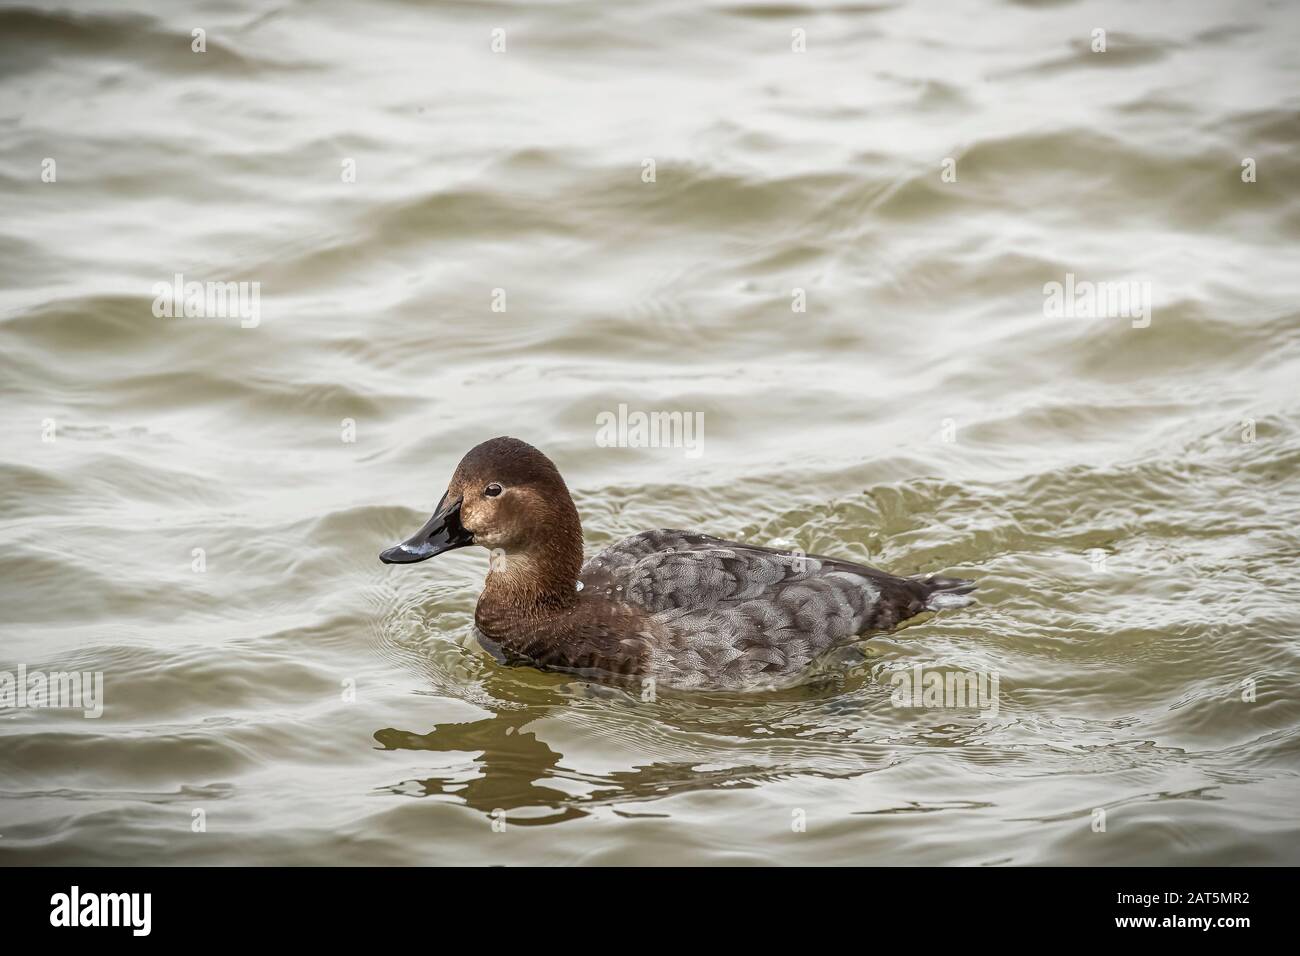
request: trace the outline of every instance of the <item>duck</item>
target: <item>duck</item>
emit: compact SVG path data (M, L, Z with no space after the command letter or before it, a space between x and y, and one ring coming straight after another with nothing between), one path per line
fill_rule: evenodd
M701 533L667 529L643 531L616 542L586 561L580 516L560 471L545 454L522 440L500 436L474 446L459 462L432 516L413 536L379 554L384 564L411 564L474 545L491 552L486 579L474 612L475 634L480 644L501 663L560 672L602 682L622 682L681 690L745 691L797 685L822 655L923 613L969 604L973 581L945 576L901 577L848 560L725 540Z

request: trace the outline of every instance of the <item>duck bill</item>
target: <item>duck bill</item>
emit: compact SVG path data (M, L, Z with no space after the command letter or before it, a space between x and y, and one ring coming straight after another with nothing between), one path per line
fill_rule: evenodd
M380 554L380 560L387 564L400 564L421 562L442 553L464 547L473 543L472 533L466 530L461 523L460 512L462 500L458 499L447 506L445 494L438 509L425 525L412 537Z

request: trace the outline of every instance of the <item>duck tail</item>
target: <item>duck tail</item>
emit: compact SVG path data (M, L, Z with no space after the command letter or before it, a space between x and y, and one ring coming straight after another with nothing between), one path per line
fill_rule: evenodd
M977 588L976 582L959 578L934 575L928 577L915 579L926 589L925 605L928 610L936 611L966 606L975 600L969 594Z

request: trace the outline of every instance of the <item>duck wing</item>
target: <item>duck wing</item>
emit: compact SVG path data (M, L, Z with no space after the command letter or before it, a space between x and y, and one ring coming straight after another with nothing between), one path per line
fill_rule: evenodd
M964 593L974 585L957 579L917 579L900 577L849 561L738 543L683 531L663 530L633 535L596 556L583 569L583 584L613 601L630 603L646 611L655 637L650 669L672 687L718 686L736 688L789 681L821 653L871 631L886 630L930 607L935 592Z

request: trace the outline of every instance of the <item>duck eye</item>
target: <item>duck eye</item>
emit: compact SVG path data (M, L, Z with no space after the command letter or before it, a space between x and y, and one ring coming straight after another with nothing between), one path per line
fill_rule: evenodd
M495 482L489 484L485 489L485 495L489 497L495 497L501 494L502 490L503 490L501 485Z

